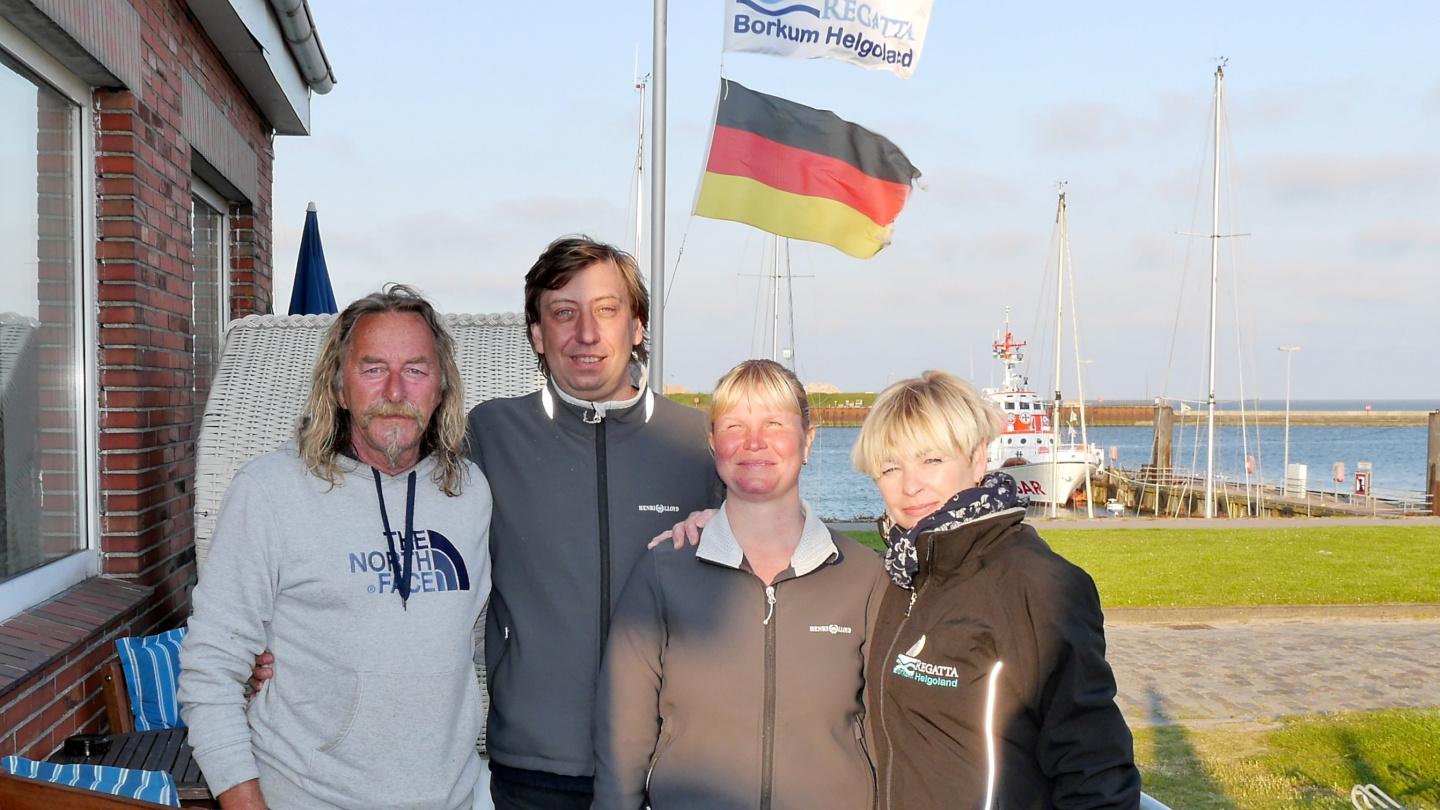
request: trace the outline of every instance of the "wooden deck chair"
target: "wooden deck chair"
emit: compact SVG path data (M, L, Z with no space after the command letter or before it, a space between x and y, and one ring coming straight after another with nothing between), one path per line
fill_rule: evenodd
M17 776L0 771L0 808L7 810L54 810L58 808L68 808L72 810L139 810L159 808L172 810L166 805L128 798Z
M274 450L294 437L300 411L309 395L311 374L321 341L335 315L251 316L231 322L227 330L221 360L208 396L197 446L195 526L197 567L201 572L213 537L215 522L223 495L238 469L251 459ZM467 411L487 399L525 395L539 389L543 382L521 313L480 315L448 314L444 318L455 340ZM483 706L488 713L488 696L481 667L476 670L481 681Z

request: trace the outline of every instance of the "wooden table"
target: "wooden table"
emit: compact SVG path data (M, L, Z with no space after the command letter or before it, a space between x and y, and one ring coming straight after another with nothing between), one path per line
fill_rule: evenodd
M176 783L178 796L184 806L216 807L205 779L192 755L192 750L186 741L187 729L179 728L109 735L110 747L104 754L88 757L70 756L61 751L48 760L58 764L84 764L169 772Z

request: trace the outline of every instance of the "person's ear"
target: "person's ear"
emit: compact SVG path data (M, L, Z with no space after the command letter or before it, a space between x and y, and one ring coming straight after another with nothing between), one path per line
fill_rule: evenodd
M812 424L805 429L804 453L802 457L802 464L808 464L808 459L810 455L813 444L817 434L817 428Z
M530 325L529 336L531 345L534 352L538 355L544 355L544 350L543 335L540 324L538 322Z
M987 470L987 444L983 442L979 442L972 452L970 460L974 477L974 485L978 486L986 474Z

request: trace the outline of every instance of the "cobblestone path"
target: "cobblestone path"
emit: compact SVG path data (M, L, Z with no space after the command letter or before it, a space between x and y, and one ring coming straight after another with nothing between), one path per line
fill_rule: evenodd
M1175 625L1107 625L1108 658L1116 674L1121 709L1133 727L1180 721L1269 721L1281 715L1440 705L1440 620L1323 620Z

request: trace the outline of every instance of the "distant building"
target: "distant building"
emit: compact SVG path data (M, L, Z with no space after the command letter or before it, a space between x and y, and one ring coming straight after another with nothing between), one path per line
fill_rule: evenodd
M805 391L809 394L837 394L841 393L840 389L834 385L822 382L818 382L805 385Z
M196 434L228 319L272 310L271 199L275 135L308 135L311 92L326 93L335 82L305 1L288 16L264 0L0 0L0 493L0 753L47 757L71 734L100 731L104 722L99 669L114 653L114 637L151 634L184 623L196 574L193 532Z

